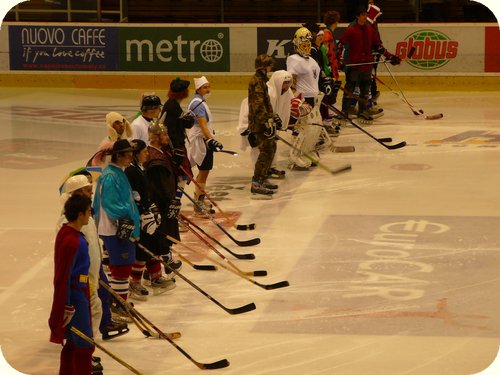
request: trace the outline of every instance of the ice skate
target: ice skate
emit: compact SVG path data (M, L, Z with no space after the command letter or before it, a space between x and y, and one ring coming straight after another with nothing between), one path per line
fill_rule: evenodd
M122 306L115 302L113 302L110 307L112 315L112 319L118 322L129 323L133 323L132 319ZM103 332L103 336L104 338L104 334Z
M130 298L142 301L146 301L149 294L148 290L140 283L130 283L129 288L129 296Z
M106 325L102 331L102 339L105 340L109 340L123 335L129 332L129 330L128 325L124 322L120 322L114 321L112 320L110 324Z
M161 276L161 277L155 279L151 281L151 286L153 290L153 295L156 296L163 294L175 288L176 287L175 280L173 279L166 279L166 278Z
M269 171L269 173L268 177L270 178L281 179L285 178L286 173L284 170L280 170L273 167L271 167Z
M368 125L373 124L374 119L367 110L360 113L359 113L358 117L358 121L362 124Z
M261 199L264 196L269 198L270 199L274 193L274 190L267 188L263 185L263 181L260 181L254 178L252 180L251 188L251 192L254 196L260 196Z

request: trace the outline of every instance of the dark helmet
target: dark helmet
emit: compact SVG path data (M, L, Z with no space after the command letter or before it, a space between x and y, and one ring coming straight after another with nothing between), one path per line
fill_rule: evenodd
M261 54L257 56L255 60L255 69L257 70L266 68L266 67L274 65L274 59L270 56L266 54Z
M142 98L141 105L141 111L144 111L150 109L155 109L161 107L162 105L160 98L156 95L147 95Z

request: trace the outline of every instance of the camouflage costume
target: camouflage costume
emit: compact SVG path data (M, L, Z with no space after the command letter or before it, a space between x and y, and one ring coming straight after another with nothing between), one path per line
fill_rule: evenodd
M268 92L267 84L268 79L264 69L258 69L250 81L248 91L248 104L249 108L248 121L250 132L255 135L258 147L260 152L255 165L254 178L258 180L263 180L267 177L273 159L276 152L276 141L275 137L269 138L264 135L267 127L268 120L273 118L273 111Z

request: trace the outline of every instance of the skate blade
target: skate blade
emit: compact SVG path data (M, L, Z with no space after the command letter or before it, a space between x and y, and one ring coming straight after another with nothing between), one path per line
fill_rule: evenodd
M163 288L164 287L157 288L153 288L153 295L156 296L162 295L176 288L175 284L171 284L174 286L171 286Z
M129 298L139 301L147 301L148 297L148 295L133 294L129 293Z
M254 200L271 200L273 198L273 194L267 195L255 193L252 193L251 195L251 199Z
M331 152L338 153L344 153L351 152L355 152L355 147L353 146L333 146L330 148Z

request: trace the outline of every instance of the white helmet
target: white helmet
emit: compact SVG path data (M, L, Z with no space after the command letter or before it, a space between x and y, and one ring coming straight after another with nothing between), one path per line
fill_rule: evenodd
M300 27L295 33L294 37L293 42L296 52L302 56L306 57L310 55L312 44L312 35L310 31L304 27Z
M81 188L89 186L92 186L88 179L85 175L76 175L69 178L68 179L65 183L65 193L69 194Z

